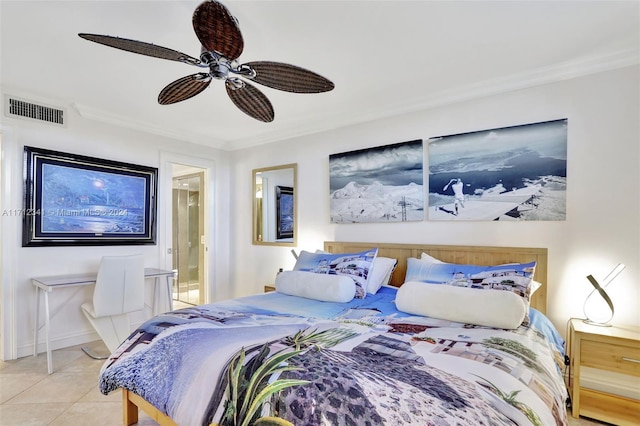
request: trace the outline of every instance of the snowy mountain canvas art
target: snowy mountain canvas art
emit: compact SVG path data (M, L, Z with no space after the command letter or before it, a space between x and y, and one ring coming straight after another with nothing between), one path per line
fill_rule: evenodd
M332 223L395 222L424 220L423 161L423 146L421 139L406 142L330 155L329 161L330 175L330 214Z

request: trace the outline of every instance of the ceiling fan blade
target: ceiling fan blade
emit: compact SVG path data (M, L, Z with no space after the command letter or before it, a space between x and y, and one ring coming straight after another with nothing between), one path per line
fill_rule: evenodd
M175 81L166 86L160 93L158 97L158 104L165 105L176 103L190 98L200 93L208 87L212 79L207 73L198 73L192 75L186 76Z
M158 58L176 61L196 65L201 64L200 60L178 51L149 43L123 38L105 35L79 33L78 35L84 39L115 48L130 52Z
M269 122L273 121L275 116L273 108L267 97L259 90L254 86L238 79L228 79L225 83L227 93L232 101L239 109L255 119L265 122Z
M258 83L272 88L289 92L300 93L318 93L330 91L334 88L333 82L313 72L300 67L284 63L268 61L257 61L244 64L255 71L255 76L249 78Z
M199 40L204 48L209 51L215 51L221 54L228 59L235 59L239 57L243 50L244 42L236 20L230 13L226 7L217 1L207 0L199 5L195 10L192 18L194 30Z

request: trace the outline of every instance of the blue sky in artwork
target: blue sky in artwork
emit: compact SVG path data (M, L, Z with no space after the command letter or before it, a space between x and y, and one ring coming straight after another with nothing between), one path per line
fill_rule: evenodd
M567 161L567 135L568 125L566 119L539 123L453 135L432 138L428 140L429 154L429 173L434 174L442 171L453 172L465 172L481 170L499 170L510 167L509 162L517 153L530 152L539 158L553 159Z
M43 164L42 173L43 196L42 208L69 207L78 207L84 204L95 204L115 206L122 208L143 208L145 203L146 183L143 177L104 172L50 164Z

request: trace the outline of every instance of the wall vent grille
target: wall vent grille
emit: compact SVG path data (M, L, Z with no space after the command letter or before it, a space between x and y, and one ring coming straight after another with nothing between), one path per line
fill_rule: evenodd
M53 124L64 125L64 110L42 105L27 101L22 100L7 96L7 103L6 107L7 115L11 117L18 117L32 119L42 121Z

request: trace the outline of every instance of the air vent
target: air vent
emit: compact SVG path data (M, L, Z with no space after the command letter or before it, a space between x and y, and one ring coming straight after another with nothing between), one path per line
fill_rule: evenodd
M14 98L16 97L6 96L7 103L4 108L8 117L17 117L31 119L64 126L64 110L27 101L18 99Z

